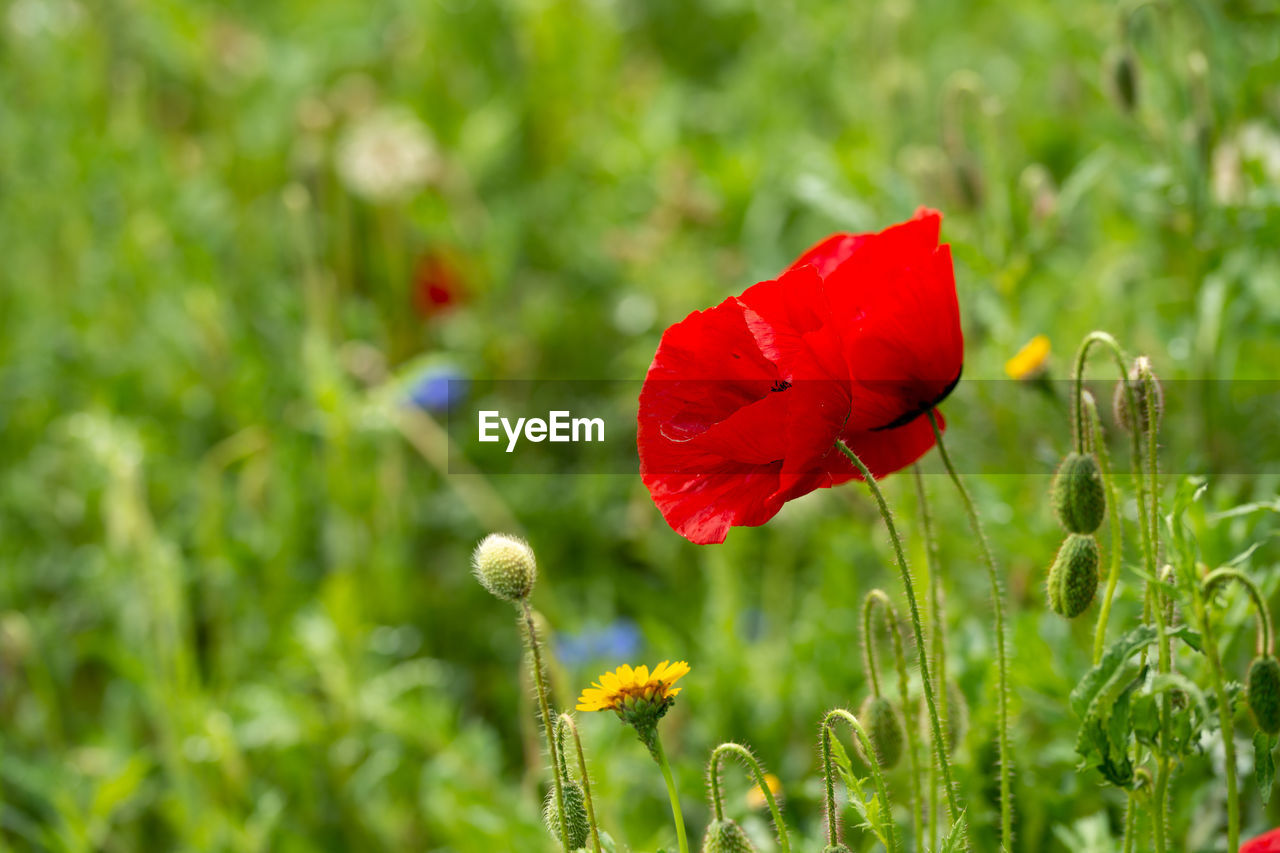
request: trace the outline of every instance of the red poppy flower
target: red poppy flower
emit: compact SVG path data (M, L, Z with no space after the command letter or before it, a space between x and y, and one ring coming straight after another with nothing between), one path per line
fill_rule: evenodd
M442 256L435 254L427 254L422 257L415 266L413 277L413 297L414 305L419 315L425 318L452 308L461 300L463 293L461 279L452 265Z
M1240 853L1280 853L1280 827L1245 842L1240 848Z
M876 234L835 234L806 252L776 280L762 282L708 310L694 313L665 331L640 393L638 440L641 476L663 516L676 531L697 544L723 542L730 526L757 526L772 518L787 500L858 477L855 467L834 445L843 439L878 479L913 462L935 443L925 412L939 403L960 380L963 346L949 246L938 244L941 214L922 208L913 219Z

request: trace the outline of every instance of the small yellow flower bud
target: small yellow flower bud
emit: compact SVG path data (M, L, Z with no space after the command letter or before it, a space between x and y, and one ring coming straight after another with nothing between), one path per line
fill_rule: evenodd
M527 543L518 538L503 534L489 534L477 547L473 555L473 571L480 583L494 596L504 600L515 602L527 598L533 587L536 577L536 561L534 553Z

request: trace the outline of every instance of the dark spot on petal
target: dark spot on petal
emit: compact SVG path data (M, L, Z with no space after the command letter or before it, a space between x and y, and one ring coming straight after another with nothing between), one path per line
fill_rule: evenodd
M775 381L770 390L772 392L781 392L786 390L791 387L791 383L785 380L780 379Z

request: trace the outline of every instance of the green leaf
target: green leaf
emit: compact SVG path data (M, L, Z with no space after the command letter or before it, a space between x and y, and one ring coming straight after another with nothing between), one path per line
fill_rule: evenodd
M1078 732L1076 750L1084 759L1087 765L1097 768L1108 781L1120 787L1130 787L1134 778L1133 766L1129 756L1129 746L1131 730L1130 711L1131 696L1145 678L1147 668L1136 663L1123 663L1096 692Z
M956 853L964 849L962 840L964 836L966 823L965 811L962 807L954 819L952 829L934 853Z
M1088 671L1070 695L1071 706L1077 715L1084 718L1099 692L1131 655L1150 644L1157 638L1156 629L1148 625L1140 625L1115 641L1107 648L1098 664Z
M1256 731L1253 740L1255 752L1255 777L1264 806L1268 804L1275 779L1276 766L1273 752L1276 741L1273 737L1262 731Z

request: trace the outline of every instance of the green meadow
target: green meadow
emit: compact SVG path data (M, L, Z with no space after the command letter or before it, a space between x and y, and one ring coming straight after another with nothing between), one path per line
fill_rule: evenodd
M929 744L903 586L877 507L859 482L804 496L763 527L733 529L724 545L694 546L668 528L639 478L633 434L640 385L666 327L768 278L832 231L875 232L927 206L943 211L965 338L964 378L940 410L997 563L1007 623L1013 850L1121 853L1130 802L1141 813L1132 850L1153 850L1149 786L1130 794L1077 752L1082 718L1068 697L1090 670L1112 539L1105 523L1099 599L1074 620L1049 609L1045 579L1063 537L1049 495L1055 467L1072 446L1071 371L1080 340L1097 328L1148 359L1162 386L1160 564L1238 568L1273 610L1280 579L1280 11L1271 0L969 3L899 0L873 4L747 0L490 0L210 2L6 0L0 22L0 851L559 851L541 816L551 774L516 611L472 577L471 550L491 531L523 535L537 554L536 607L553 706L571 711L580 692L619 664L690 663L661 733L694 849L711 819L705 763L719 742L746 742L777 780L792 849L819 851L827 844L819 724L829 708L858 709L867 694L862 598L881 587L903 619L911 705L901 716ZM911 471L884 479L923 609L935 577L945 598L946 683L959 734L950 756L972 851L999 851L998 687L988 566L935 450L922 463L938 550L930 561ZM1229 849L1221 713L1191 598L1179 598L1171 623L1187 624L1157 705L1195 722L1168 770L1169 852ZM677 850L664 780L641 742L610 713L577 713L598 823L619 851ZM442 400L527 402L503 380L567 383L575 416L605 416L610 443L461 454ZM1242 841L1280 824L1243 685L1255 651L1255 608L1238 585L1209 600L1234 721ZM1110 411L1117 366L1102 353L1089 360L1125 529L1107 643L1142 624L1148 588L1128 438ZM839 731L862 796L835 780L849 849L884 849L865 816L876 792L847 728ZM739 766L723 774L723 807L762 852L778 849L767 812ZM912 832L910 769L905 761L884 772L901 850L939 849ZM1038 334L1052 347L1035 377L1010 378L1005 363ZM888 634L880 635L880 679L898 701Z

